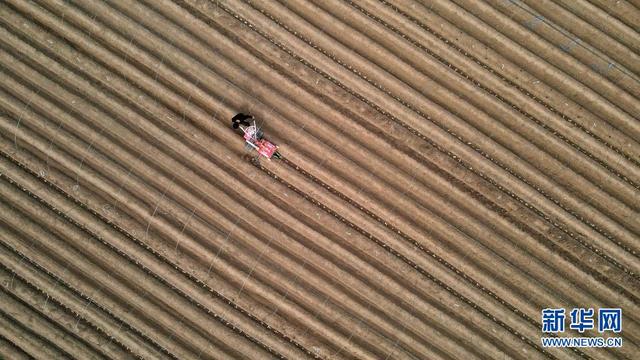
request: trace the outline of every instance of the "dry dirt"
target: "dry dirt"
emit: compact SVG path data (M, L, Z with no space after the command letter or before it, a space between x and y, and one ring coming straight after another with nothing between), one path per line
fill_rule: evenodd
M273 1L137 0L3 0L0 7L0 359L125 359L637 359L640 351L640 5L637 0L390 0L289 0ZM623 347L616 349L542 349L541 309L549 307L623 308ZM237 111L254 114L269 138L281 146L284 160L252 162L228 122ZM563 336L580 335L569 329Z

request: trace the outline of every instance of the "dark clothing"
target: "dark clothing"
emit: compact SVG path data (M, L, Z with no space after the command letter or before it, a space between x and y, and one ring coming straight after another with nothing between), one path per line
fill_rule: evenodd
M250 115L245 114L241 113L237 113L232 119L233 122L238 122L243 124L247 123L247 120L252 118L252 116Z

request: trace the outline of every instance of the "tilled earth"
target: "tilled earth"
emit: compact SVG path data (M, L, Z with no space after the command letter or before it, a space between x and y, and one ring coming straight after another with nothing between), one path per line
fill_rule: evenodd
M0 3L0 356L8 359L91 359L95 358L206 359L637 359L640 347L640 1L595 0L353 0L210 1L198 0L5 0ZM623 308L623 332L623 348L543 349L540 310L548 308ZM269 139L279 145L285 159L255 162L228 124L236 112L253 113ZM596 330L581 334L568 328L562 336L602 336Z

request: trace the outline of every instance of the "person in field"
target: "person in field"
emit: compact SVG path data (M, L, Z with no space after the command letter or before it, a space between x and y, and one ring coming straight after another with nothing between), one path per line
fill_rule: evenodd
M254 116L245 114L243 113L239 113L232 117L232 124L234 128L238 128L240 124L241 125L249 126L250 124L249 120L255 119L254 118Z
M278 159L282 158L278 151L278 146L274 144L270 141L263 138L263 130L257 125L253 116L241 113L239 113L232 117L232 128L241 130L245 143L246 150L255 150L259 154L256 160L260 156L266 157L269 161L272 157Z

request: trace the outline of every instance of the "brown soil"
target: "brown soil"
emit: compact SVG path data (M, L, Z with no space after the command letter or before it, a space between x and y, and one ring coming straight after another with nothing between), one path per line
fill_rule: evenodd
M637 26L640 10L634 1L432 1L234 1L8 0L0 4L0 277L0 358L341 359L567 359L571 358L632 359L640 350L640 118L640 45ZM547 307L622 307L624 347L617 349L542 349L540 311ZM240 111L254 114L270 139L280 145L284 160L252 162L228 122Z

